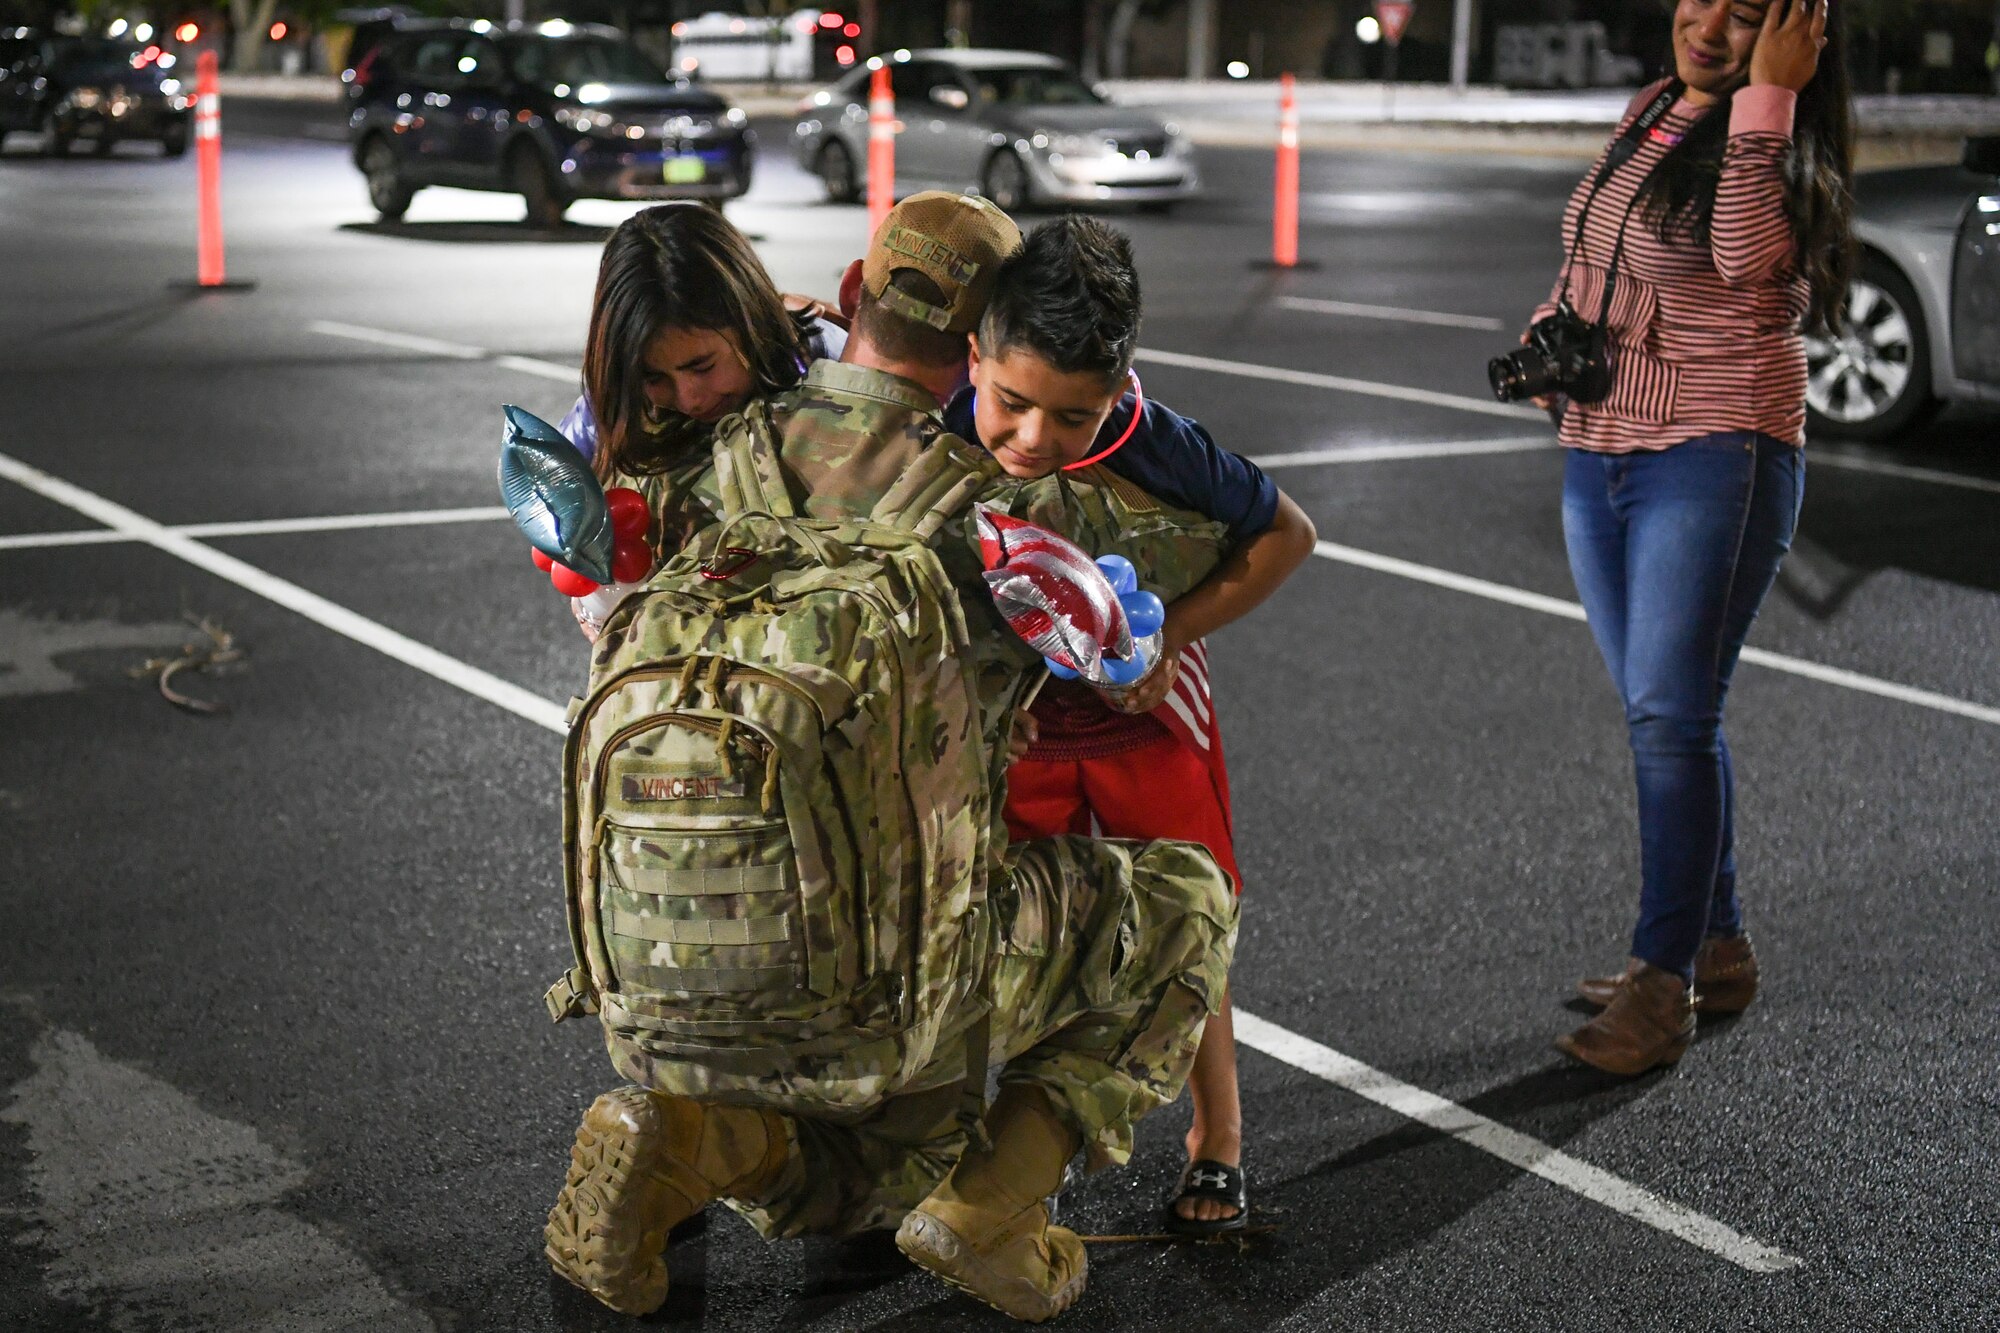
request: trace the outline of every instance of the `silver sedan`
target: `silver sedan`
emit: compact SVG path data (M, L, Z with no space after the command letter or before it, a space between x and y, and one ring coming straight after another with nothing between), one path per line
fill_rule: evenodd
M1034 52L947 49L904 51L863 64L831 87L809 96L800 106L793 142L800 162L820 178L831 200L854 200L864 187L867 156L869 81L875 64L887 63L900 127L896 140L895 177L898 196L930 188L978 192L1008 211L1037 204L1131 203L1162 211L1200 191L1193 151L1177 128L1147 113L1113 105L1060 60Z
M2000 402L2000 138L1968 139L1961 166L1909 168L1870 173L1856 179L1855 229L1861 252L1837 336L1807 339L1809 434L1885 440L1916 426L1948 401Z

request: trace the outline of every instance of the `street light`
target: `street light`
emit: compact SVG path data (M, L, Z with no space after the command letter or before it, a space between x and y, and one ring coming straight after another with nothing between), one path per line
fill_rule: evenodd
M1380 41L1382 33L1379 21L1371 15L1362 17L1355 25L1356 36L1362 43L1372 45Z

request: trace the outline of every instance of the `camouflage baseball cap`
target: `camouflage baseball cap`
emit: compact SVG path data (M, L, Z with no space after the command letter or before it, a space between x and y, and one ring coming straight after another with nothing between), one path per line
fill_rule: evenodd
M863 285L869 296L900 315L947 332L970 332L976 327L990 297L999 263L1021 245L1020 228L999 208L986 199L942 191L927 191L910 196L892 209L876 233L863 262ZM888 284L893 271L914 268L936 282L946 295L942 306L920 300Z

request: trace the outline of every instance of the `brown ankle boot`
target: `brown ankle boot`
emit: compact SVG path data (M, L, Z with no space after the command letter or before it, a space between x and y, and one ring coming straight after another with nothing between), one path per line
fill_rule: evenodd
M635 1316L652 1312L664 1302L669 1285L663 1256L669 1230L719 1196L754 1197L777 1178L795 1150L787 1121L772 1111L701 1104L630 1085L600 1096L587 1112L574 1140L568 1177L545 1227L545 1254L556 1272L612 1309Z
M1720 1015L1741 1013L1749 1007L1758 989L1759 967L1747 933L1729 937L1711 937L1703 941L1696 956L1694 971L1695 1005L1697 1012ZM1625 971L1616 975L1586 978L1578 983L1577 992L1586 1002L1602 1007L1608 1005L1616 992L1642 963L1637 958L1629 960Z
M1741 1013L1749 1007L1757 994L1760 976L1758 963L1747 932L1731 937L1713 937L1705 940L1696 958L1694 984L1697 1012L1721 1015Z
M1678 1060L1692 1041L1696 1026L1691 989L1677 975L1641 962L1622 984L1603 1013L1575 1031L1556 1040L1556 1046L1570 1057L1609 1073L1630 1077Z
M1006 1084L986 1116L992 1148L968 1150L938 1189L906 1217L896 1236L897 1246L914 1262L954 1286L1015 1319L1040 1323L1066 1310L1082 1292L1088 1271L1082 1242L1071 1230L1051 1225L1043 1199L1059 1187L1065 1165L1080 1144L1080 1136L1056 1116L1044 1092L1028 1085Z

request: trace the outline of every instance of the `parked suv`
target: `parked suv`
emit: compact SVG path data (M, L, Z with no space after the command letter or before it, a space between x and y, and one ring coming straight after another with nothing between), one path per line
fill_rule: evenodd
M171 72L177 57L157 47L104 38L60 36L23 28L0 29L0 141L13 131L40 131L46 154L64 157L78 138L92 140L96 153L109 154L120 140L157 140L169 158L186 152L194 97Z
M345 73L354 161L366 177L371 201L384 221L400 219L421 186L444 185L522 194L530 225L556 227L570 203L579 198L720 200L744 194L750 183L754 140L743 113L704 89L666 74L615 28L559 22L495 25L485 20L403 20Z

